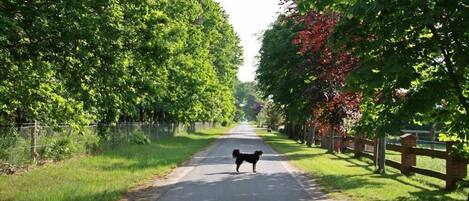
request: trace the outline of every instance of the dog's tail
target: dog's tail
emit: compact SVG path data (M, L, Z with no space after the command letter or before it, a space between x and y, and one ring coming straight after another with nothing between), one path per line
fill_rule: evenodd
M232 153L233 158L237 158L238 157L240 153L239 149L234 149Z

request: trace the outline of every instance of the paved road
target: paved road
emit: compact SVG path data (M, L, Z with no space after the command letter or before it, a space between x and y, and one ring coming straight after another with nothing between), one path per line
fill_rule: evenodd
M185 172L172 184L166 185L164 192L159 195L157 200L164 201L214 201L218 200L233 201L281 201L324 200L324 197L317 189L314 182L305 182L295 176L289 165L254 133L254 129L247 124L243 124L234 128L225 136L216 142L207 152L203 157L186 165ZM252 152L256 150L262 150L264 153L257 165L257 173L252 173L252 165L248 163L243 163L240 168L240 173L235 172L234 160L231 156L231 151L236 148L244 152Z

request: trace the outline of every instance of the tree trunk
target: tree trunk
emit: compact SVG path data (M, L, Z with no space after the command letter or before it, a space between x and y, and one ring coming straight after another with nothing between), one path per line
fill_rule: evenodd
M313 142L315 131L314 126L311 126L309 123L308 130L307 145L309 147L311 147Z
M435 136L435 124L432 124L432 127L430 131L431 141L431 149L434 150Z
M386 158L385 160L386 143L386 138L387 137L383 136L379 138L379 147L378 156L379 154L378 161L378 168L377 173L385 173L385 164Z

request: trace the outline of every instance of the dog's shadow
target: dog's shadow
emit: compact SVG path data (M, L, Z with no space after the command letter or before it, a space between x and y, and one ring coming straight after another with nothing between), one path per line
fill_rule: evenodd
M218 172L216 173L208 173L204 175L235 175L246 174L250 172Z

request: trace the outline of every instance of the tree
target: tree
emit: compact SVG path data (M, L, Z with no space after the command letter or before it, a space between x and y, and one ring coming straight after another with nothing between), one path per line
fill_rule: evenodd
M194 1L190 0L122 2L110 0L95 2L79 1L27 2L11 0L0 3L0 61L2 65L0 69L0 124L25 123L37 120L46 125L71 124L79 127L94 122L105 125L123 121L173 121L186 123L196 121L232 121L234 114L234 84L237 68L241 61L241 49L239 39L233 30L219 4L209 0Z
M359 131L373 132L380 136L387 134L397 134L402 123L416 123L420 124L437 123L444 123L444 133L440 139L465 142L459 144L459 151L468 149L467 141L469 116L468 73L468 62L467 55L468 47L467 26L469 17L466 3L459 1L450 2L438 0L426 1L398 1L394 2L372 1L351 1L335 0L326 1L304 0L295 2L303 13L312 9L322 11L328 11L333 10L345 16L334 31L331 41L335 47L346 48L356 56L360 58L360 67L353 71L346 84L351 91L360 89L363 93L363 102L361 103L362 115L354 130Z
M344 119L348 117L355 117L358 112L358 106L360 99L360 93L356 93L344 92L345 80L348 74L358 66L358 59L348 52L341 49L334 49L327 43L337 23L340 19L340 15L333 13L320 13L311 11L303 15L298 16L298 21L304 25L304 29L299 32L298 37L293 39L293 43L300 47L299 51L305 58L304 71L309 72L316 78L307 85L305 91L305 95L312 104L312 118L317 129L323 134L335 131L345 136L346 132Z
M295 129L285 129L291 138L296 138L296 130L300 130L303 123L309 116L309 109L311 105L303 95L305 86L316 77L303 69L300 65L305 62L302 55L297 54L299 48L291 42L297 35L301 27L291 18L282 14L271 27L265 31L262 37L262 45L259 54L259 61L256 73L256 78L260 90L266 99L270 99L280 106L284 111L286 127Z
M237 110L242 112L237 113L240 115L242 114L241 118L238 120L240 120L244 117L247 121L252 121L256 120L258 114L261 110L263 106L263 102L259 96L257 90L256 83L252 82L245 82L243 83L238 81L236 84L235 90L236 102Z
M360 93L351 93L342 91L347 74L357 66L359 60L348 52L341 50L335 51L327 42L340 16L333 13L328 13L309 12L303 15L292 10L289 16L281 16L273 27L265 32L263 40L257 77L261 87L267 96L272 95L272 100L284 106L287 124L287 132L293 139L305 132L305 122L312 118L320 132L325 135L334 130L345 135L344 118L357 116Z
M275 105L275 103L271 101L267 101L257 117L257 125L259 126L263 126L265 125L273 129L277 129L279 125L283 124L283 116L281 107L279 105Z

